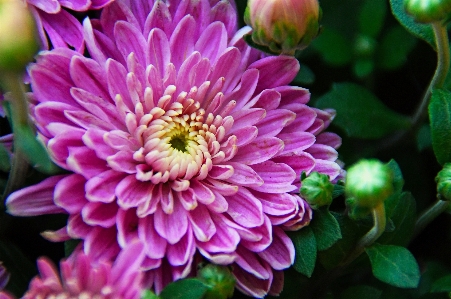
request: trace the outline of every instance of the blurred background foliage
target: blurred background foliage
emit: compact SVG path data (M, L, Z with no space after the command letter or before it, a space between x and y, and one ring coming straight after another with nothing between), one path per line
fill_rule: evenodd
M322 32L307 49L296 54L302 68L292 84L308 88L311 93L311 105L321 108L334 108L338 113L329 130L338 133L344 140L339 152L340 159L347 166L363 158L376 158L388 163L395 170L398 185L395 199L386 203L387 212L390 219L385 232L378 243L405 246L413 253L420 267L421 280L417 288L399 288L376 279L371 272L370 260L363 254L342 273L325 273L336 266L355 241L371 227L371 220L355 223L341 213L346 209L343 196L337 197L329 210L317 210L311 227L291 236L298 249L297 262L294 267L285 272L285 289L280 298L366 298L370 299L385 298L448 298L447 292L451 291L451 216L448 212L441 215L414 239L410 239L416 215L436 200L435 176L441 168L434 155L427 118L414 130L409 130L411 117L414 113L433 74L436 64L436 54L433 47L425 41L414 37L402 27L392 14L388 0L321 0L322 13ZM31 277L36 274L35 261L41 255L49 256L56 264L77 243L51 243L39 236L42 231L58 229L66 224L65 215L56 215L25 218L14 218L3 212L0 215L0 258L14 278L8 287L10 291L20 295L26 287ZM0 193L4 190L8 176L9 164L5 147L0 147ZM43 179L46 175L30 167L26 177L26 184L30 185ZM0 118L0 136L4 136L11 132L10 125L5 118ZM338 233L334 236L315 238L315 231L338 229ZM244 25L242 18L246 4L246 0L236 0L240 16L240 26ZM246 298L240 293L235 291L234 298ZM81 20L87 15L76 13L77 17ZM451 75L445 86L451 88ZM302 265L298 259L309 256Z

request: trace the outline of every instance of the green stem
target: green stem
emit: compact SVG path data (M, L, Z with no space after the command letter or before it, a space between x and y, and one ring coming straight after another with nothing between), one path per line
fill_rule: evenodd
M424 95L421 102L412 118L412 126L416 127L421 120L426 110L433 88L442 88L448 73L450 62L450 53L448 37L447 30L446 26L441 24L440 22L431 23L435 37L437 50L437 67L433 77L430 82L429 86Z
M11 92L11 99L10 103L11 107L11 115L13 131L22 126L29 126L28 109L28 100L27 100L21 74L8 74L2 78L7 90ZM4 202L9 194L19 188L23 183L25 179L25 175L28 169L28 164L25 158L25 154L20 149L18 145L19 136L14 136L14 154L12 162L10 174L3 195L2 201L0 203L2 211L5 207Z
M412 239L416 237L421 231L439 215L443 212L448 208L450 202L449 201L437 200L436 202L424 211L421 214L417 219L414 230L413 237Z
M450 62L450 53L449 44L446 26L442 25L439 21L431 24L435 37L437 52L437 68L421 101L411 119L411 125L409 129L399 132L394 135L389 136L378 143L377 148L379 151L390 147L402 141L407 137L408 133L416 131L422 123L423 118L426 114L427 108L433 88L442 88L449 70Z
M367 247L374 243L382 234L385 231L386 223L385 207L383 203L382 202L372 210L373 221L374 223L370 231L367 232L358 242L353 252L351 252L345 260L341 264L341 266L345 266L355 260L364 250Z

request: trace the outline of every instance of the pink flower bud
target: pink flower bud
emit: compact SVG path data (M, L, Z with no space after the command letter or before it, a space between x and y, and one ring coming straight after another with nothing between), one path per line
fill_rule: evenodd
M320 27L319 22L321 15L321 10L317 0L249 0L245 15L245 22L253 28L252 37L253 42L259 45L269 47L270 52L293 55L295 50L304 48L317 36Z

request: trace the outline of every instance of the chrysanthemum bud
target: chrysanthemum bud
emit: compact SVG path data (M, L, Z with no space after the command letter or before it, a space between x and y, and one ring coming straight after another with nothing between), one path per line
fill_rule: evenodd
M198 278L205 282L209 287L209 289L204 296L204 299L224 299L232 297L235 285L235 280L230 270L226 267L212 264L208 264L198 271Z
M327 175L318 173L319 172L312 172L309 176L302 180L302 184L300 189L300 193L301 197L305 199L310 205L313 209L317 209L322 206L329 205L332 203L333 184L329 181L329 177Z
M33 18L24 1L16 0L0 0L0 72L12 72L16 73L24 71L26 65L33 60L33 58L39 49L39 45L36 36L36 31Z
M451 11L451 0L404 0L404 7L408 14L412 15L414 19L418 22L423 23L429 23L439 21L444 21L448 18Z
M377 160L363 160L351 166L347 172L345 188L345 193L347 198L347 205L353 209L357 207L361 210L371 209L383 202L393 193L393 174L389 167Z
M295 50L305 48L318 34L320 26L319 22L321 15L321 11L317 0L249 0L245 13L245 22L253 28L252 39L255 44L268 47L271 52L279 54L286 54L293 55Z
M438 195L441 200L451 200L451 163L446 163L443 168L438 174L436 178L437 186L437 191Z

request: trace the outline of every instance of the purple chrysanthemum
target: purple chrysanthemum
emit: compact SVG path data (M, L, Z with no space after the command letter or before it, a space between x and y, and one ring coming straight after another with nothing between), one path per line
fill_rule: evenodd
M46 258L40 258L37 263L40 276L36 276L30 283L28 290L21 299L53 298L70 299L74 298L105 299L140 299L143 291L142 284L142 273L139 268L144 256L144 245L140 242L134 242L124 249L113 264L108 261L94 261L85 254L79 251L74 253L69 259L61 262L60 267L61 277L51 261ZM15 297L5 293L0 293L0 298L5 299L11 299Z
M336 160L341 139L333 133L322 133L333 118L334 113L308 107L309 91L288 85L300 69L297 60L286 56L262 58L261 53L247 46L241 37L251 29L245 28L236 32L236 13L231 3L225 0L125 1L118 0L105 8L99 20L84 20L85 40L91 59L68 49L57 49L42 53L29 69L33 93L32 113L39 133L55 163L73 173L53 177L11 195L7 202L9 213L23 216L64 212L70 214L67 226L56 232L45 232L45 236L51 240L84 239L84 252L95 258L113 258L137 237L145 244L146 257L141 266L145 273L147 284L159 292L169 282L187 276L191 271L195 252L214 263L232 265L238 288L248 294L260 297L268 293L278 294L283 286L283 270L294 262L294 246L284 231L299 229L309 223L312 213L307 203L297 195L300 172L319 171L336 181L342 171Z
M83 35L83 30L79 21L71 14L64 9L64 8L80 12L95 9L99 9L104 7L114 0L26 0L36 20L38 30L44 49L49 49L47 39L47 35L52 43L53 47L65 47L70 46L74 48L78 51L82 52L84 48Z

